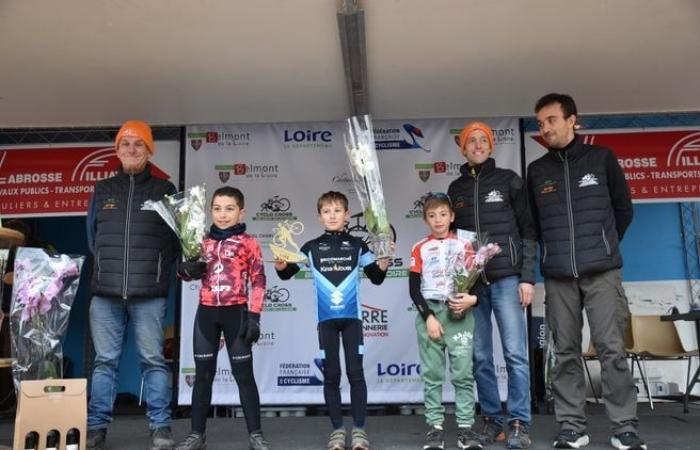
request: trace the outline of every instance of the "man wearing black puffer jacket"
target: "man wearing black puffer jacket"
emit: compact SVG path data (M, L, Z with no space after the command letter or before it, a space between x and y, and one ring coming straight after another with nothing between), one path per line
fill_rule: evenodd
M554 448L579 448L588 444L585 411L585 385L581 356L582 308L586 310L592 339L600 359L605 409L611 424L610 444L617 449L646 449L646 444L637 435L636 392L626 359L624 337L629 315L627 300L621 282L622 259L619 244L632 218L633 212L629 189L615 155L607 148L586 144L575 133L577 109L574 101L569 95L549 94L537 101L535 109L541 136L548 146L548 153L529 165L528 172L528 187L534 216L538 225L541 251L541 269L545 279L547 325L552 332L556 357L552 383L556 418L561 429L554 443Z
M480 236L487 235L488 241L498 243L503 250L487 264L484 272L482 289L478 292L479 306L474 309L475 326L474 345L474 375L483 422L479 438L483 445L490 445L496 440L505 439L507 448L520 449L530 447L529 427L531 422L530 399L530 385L526 322L524 310L531 302L534 295L535 271L535 226L529 209L527 192L522 179L512 170L497 168L494 160L490 156L494 149L494 137L492 129L485 123L476 121L466 125L459 136L460 149L467 162L461 168L461 176L450 184L448 194L453 203L456 228L476 231ZM493 356L492 329L492 314L498 324L508 378L507 416L503 417ZM507 431L507 437L503 432L505 424Z
M171 450L174 445L170 429L171 414L170 409L171 394L169 369L163 355L163 323L170 280L170 270L178 252L178 239L156 212L144 210L141 205L147 200L161 200L165 194L174 194L175 188L171 182L152 176L149 160L155 149L150 127L144 122L131 120L124 123L118 133L115 142L116 152L121 164L116 176L97 182L88 210L87 225L88 244L94 256L94 265L92 281L92 299L89 313L91 334L96 354L94 364L88 410L88 424L87 449L104 449L107 428L112 419L112 411L116 393L119 362L122 352L127 323L132 322L144 380L148 415L151 433L150 450Z

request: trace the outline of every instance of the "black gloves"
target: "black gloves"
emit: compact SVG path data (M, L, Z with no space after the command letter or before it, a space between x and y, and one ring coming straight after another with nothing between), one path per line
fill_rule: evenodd
M260 314L247 311L247 322L246 327L245 334L243 338L245 344L249 346L258 341L260 337Z
M186 280L197 280L202 278L206 272L206 262L202 261L185 261L179 263L177 269L178 275L182 278Z

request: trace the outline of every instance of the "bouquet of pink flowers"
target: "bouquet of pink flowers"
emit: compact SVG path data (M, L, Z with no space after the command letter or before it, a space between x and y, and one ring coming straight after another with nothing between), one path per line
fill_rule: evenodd
M454 294L468 293L474 286L481 275L487 264L493 257L501 252L500 246L495 243L487 243L485 235L479 238L477 233L465 230L457 229L456 232L458 240L464 244L463 248L458 249L449 256L450 260L452 288ZM458 317L451 317L454 319L460 319L464 317L464 312Z
M84 260L84 256L51 255L43 249L20 247L17 251L14 268L14 278L10 317L13 364L13 378L17 389L20 381L62 377L62 339L67 328L71 309L79 283L80 272Z

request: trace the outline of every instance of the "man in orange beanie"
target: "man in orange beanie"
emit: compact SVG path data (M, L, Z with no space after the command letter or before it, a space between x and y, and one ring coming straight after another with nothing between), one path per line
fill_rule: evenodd
M496 440L506 440L506 448L521 449L530 447L529 427L531 421L529 363L528 359L526 321L524 310L531 302L534 295L535 271L535 247L536 229L528 204L527 190L522 179L513 171L496 167L495 160L490 157L494 149L494 133L486 123L475 121L466 125L459 136L459 145L466 162L461 168L461 176L450 184L448 191L455 214L455 227L487 234L490 241L500 244L502 252L489 261L484 272L485 282L478 294L479 306L474 309L475 326L474 335L474 374L483 421L480 439L483 445L490 445ZM497 319L508 378L507 416L503 417L493 357L492 332L492 314Z
M155 147L150 126L142 121L129 120L122 125L115 140L115 150L121 164L116 176L97 182L88 208L87 227L88 243L94 259L89 320L95 355L88 414L87 449L104 450L107 427L111 421L118 379L118 368L128 322L132 324L145 387L147 410L151 433L150 450L171 450L174 445L170 430L171 414L170 408L171 394L169 368L163 356L164 333L162 324L165 317L171 267L178 253L179 246L176 236L154 211L142 210L141 205L147 200L161 200L165 194L173 194L176 190L172 182L152 176L149 160L154 153Z

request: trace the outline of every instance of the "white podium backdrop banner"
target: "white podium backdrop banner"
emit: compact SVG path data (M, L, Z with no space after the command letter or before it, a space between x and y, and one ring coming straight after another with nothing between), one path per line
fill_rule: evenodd
M446 191L450 182L459 176L459 168L465 162L454 140L469 119L445 119L441 120L374 121L374 130L389 217L396 234L397 251L386 279L380 287L363 280L361 291L366 351L364 365L370 403L421 403L423 396L415 329L416 313L408 293L407 276L412 245L429 233L422 219L421 197L431 191ZM331 190L341 191L349 197L351 218L348 228L353 235L367 234L349 172L343 138L344 122L295 123L191 126L187 128L185 181L187 186L206 182L208 202L216 189L224 185L235 186L244 192L247 231L258 238L266 261L273 260L268 247L275 224L284 219L304 222L305 230L297 239L299 245L321 234L323 229L317 219L316 202L321 193ZM272 263L266 262L267 290L261 322L262 336L253 351L255 374L263 404L321 404L323 376L320 369L313 285L305 269L291 280L284 282L277 277ZM192 328L198 301L199 282L183 283L182 298L179 391L179 404L190 404L195 371L192 353ZM520 173L520 137L517 118L483 119L493 127L496 137L495 159L500 167L510 168ZM222 340L212 399L214 404L239 404L239 397ZM501 394L505 398L505 370L499 341L495 340L495 354ZM341 382L344 403L349 401L349 386L344 375ZM454 393L448 380L444 400L453 401Z

